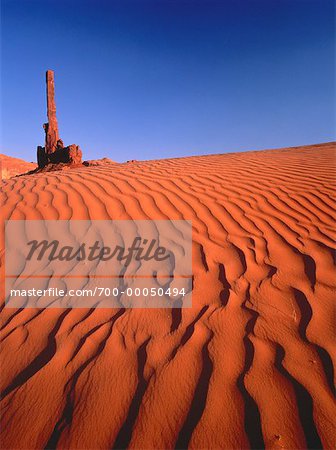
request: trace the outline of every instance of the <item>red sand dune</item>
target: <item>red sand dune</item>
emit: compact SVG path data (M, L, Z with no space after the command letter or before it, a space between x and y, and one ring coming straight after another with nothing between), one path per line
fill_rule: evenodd
M7 179L17 175L25 173L35 169L37 166L37 164L24 161L24 160L17 158L10 157L0 153L0 175L1 175L0 179Z
M271 448L301 449L308 448L334 448L336 407L333 393L335 361L335 217L334 210L336 145L334 143L277 150L104 165L31 175L2 181L1 198L2 219L191 219L193 226L193 269L194 277L193 308L180 310L73 310L1 309L1 351L1 447L5 449L100 449L119 448L148 449L220 449ZM0 252L3 268L4 248Z

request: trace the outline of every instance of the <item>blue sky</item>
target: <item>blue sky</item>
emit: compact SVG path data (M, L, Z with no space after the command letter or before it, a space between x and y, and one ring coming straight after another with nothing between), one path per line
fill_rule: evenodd
M1 56L2 68L1 91L2 121L1 152L31 161L36 159L36 146L45 143L42 125L46 120L45 69L55 69L56 103L60 134L65 144L77 143L81 146L85 159L108 157L117 161L132 159L151 159L311 144L335 140L335 7L333 1L324 0L85 0L1 0L2 49Z

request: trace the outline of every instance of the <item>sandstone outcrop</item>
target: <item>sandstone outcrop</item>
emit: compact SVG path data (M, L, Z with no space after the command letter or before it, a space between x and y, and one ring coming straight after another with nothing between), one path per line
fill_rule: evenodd
M68 164L75 165L82 164L82 152L78 145L72 144L68 146L64 146L63 142L59 137L58 125L56 115L55 93L54 80L54 73L51 69L46 72L47 109L48 123L42 124L45 131L45 147L39 146L37 148L37 155L38 169L42 169L49 164Z
M105 157L100 159L95 160L91 160L83 161L83 165L86 166L104 166L114 164L118 164L118 163L108 158Z

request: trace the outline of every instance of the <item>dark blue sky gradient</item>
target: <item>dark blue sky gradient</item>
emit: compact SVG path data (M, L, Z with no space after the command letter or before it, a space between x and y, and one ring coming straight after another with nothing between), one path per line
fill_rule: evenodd
M118 161L130 159L147 159L292 146L335 140L335 84L334 2L327 0L150 0L77 0L2 0L2 125L1 152L35 161L36 146L45 142L42 125L46 120L45 69L55 69L57 114L61 136L66 144L75 143L80 145L86 159L109 157Z

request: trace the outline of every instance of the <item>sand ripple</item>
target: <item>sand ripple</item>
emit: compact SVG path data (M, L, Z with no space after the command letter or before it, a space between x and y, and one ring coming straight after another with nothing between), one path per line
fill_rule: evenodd
M334 448L335 429L333 423L336 413L334 394L335 340L335 144L290 149L104 165L20 177L3 181L0 196L2 219L190 219L193 225L193 269L194 277L193 308L181 310L23 310L1 309L1 384L2 400L1 447L8 449L37 449L41 448L86 449L131 448L138 449L165 449ZM4 251L1 245L1 264L3 269Z

